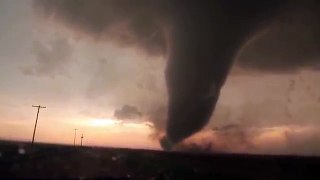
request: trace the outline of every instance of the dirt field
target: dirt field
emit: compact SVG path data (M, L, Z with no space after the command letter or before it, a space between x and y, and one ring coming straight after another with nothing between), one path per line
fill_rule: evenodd
M106 148L83 147L43 144L36 144L32 147L27 143L0 141L0 178L8 177L19 178L27 177L32 178L93 178L116 179L216 179L225 178L248 179L320 179L320 157L278 156L265 156L233 154L198 154L141 150Z

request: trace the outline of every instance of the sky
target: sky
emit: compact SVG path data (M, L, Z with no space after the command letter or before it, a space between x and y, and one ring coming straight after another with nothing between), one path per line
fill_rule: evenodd
M31 141L37 109L31 105L38 105L47 106L46 110L41 108L35 141L41 142L64 143L68 144L73 143L74 128L78 129L79 134L84 134L84 144L91 145L127 146L145 148L158 148L157 143L153 143L148 137L151 131L149 127L144 124L143 120L139 120L138 125L127 124L123 125L112 125L103 122L113 118L114 110L120 108L126 104L134 103L141 97L143 93L147 93L146 104L158 101L156 92L142 90L136 94L138 83L149 83L153 86L152 78L162 73L161 65L165 64L155 57L153 63L144 63L147 61L140 61L141 58L147 59L146 55L131 49L120 49L109 43L96 44L73 36L57 25L39 20L34 15L31 1L1 1L1 29L0 45L1 63L1 105L0 109L1 115L1 126L0 137L3 139ZM141 71L144 67L159 66L159 70L155 72ZM122 68L122 64L127 65ZM131 89L129 94L127 89ZM98 121L103 121L99 125Z
M0 0L0 139L31 141L37 109L31 105L41 105L47 107L40 112L35 141L53 143L73 144L74 129L77 128L77 143L80 144L80 134L84 136L83 142L85 145L159 149L158 134L164 126L167 100L167 94L164 73L166 62L166 56L159 54L151 54L142 50L140 46L126 46L120 45L107 38L103 41L99 41L83 32L73 29L51 17L44 18L35 11L31 0ZM205 129L187 141L196 144L211 143L214 149L220 151L252 153L320 155L320 72L316 69L304 68L288 73L273 73L252 69L244 69L236 62L222 90L217 109ZM250 54L242 57L251 60L254 56ZM251 48L249 44L245 51Z

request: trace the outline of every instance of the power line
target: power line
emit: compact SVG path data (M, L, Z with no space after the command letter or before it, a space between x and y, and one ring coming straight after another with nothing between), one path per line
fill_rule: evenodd
M74 131L75 131L74 136L74 147L76 144L76 131L79 130L75 128Z
M35 134L37 125L38 118L40 109L42 108L46 108L46 107L38 105L38 106L31 105L33 106L31 107L35 107L38 108L37 113L35 124L33 134L31 145L35 144L34 143Z
M83 138L84 138L82 133L81 138L81 145L82 147Z

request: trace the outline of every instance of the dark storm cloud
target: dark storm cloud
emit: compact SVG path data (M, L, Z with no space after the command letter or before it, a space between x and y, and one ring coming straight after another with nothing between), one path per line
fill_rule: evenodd
M84 32L97 39L102 39L107 38L112 39L124 46L135 45L142 47L152 53L163 53L165 48L165 41L161 25L163 19L170 18L169 11L167 1L150 1L142 0L131 2L127 0L110 0L106 1L100 0L89 1L81 0L76 1L72 0L34 0L35 6L38 12L47 17L54 19L61 20L78 31ZM320 39L316 37L320 36L319 15L315 13L318 9L316 7L310 10L308 3L299 4L300 8L296 8L283 15L270 26L266 26L269 30L255 38L242 49L237 59L238 63L241 67L255 70L261 70L265 72L291 72L303 68L320 69L320 63L319 57ZM228 3L240 4L240 8L251 3L246 1L236 3L231 1ZM192 10L197 11L197 4ZM175 7L173 9L180 10L184 9ZM265 4L271 6L274 2ZM256 8L262 8L253 3ZM171 6L177 5L171 2ZM223 6L229 6L226 2ZM309 0L308 2L315 3Z
M169 98L166 131L169 142L176 143L200 130L208 123L219 97L221 89L226 79L234 59L237 54L238 65L246 69L273 72L290 72L305 68L319 68L317 56L319 41L314 38L317 31L317 13L309 21L308 17L299 15L309 11L316 12L317 2L312 0L304 2L301 10L292 12L285 15L284 21L288 17L293 19L293 23L271 24L270 30L260 36L254 36L262 28L278 17L277 13L287 11L286 4L293 1L281 0L274 0L256 1L246 0L238 1L234 0L226 1L201 1L201 3L187 0L182 3L178 1L153 1L141 0L132 2L128 0L93 0L89 1L81 0L58 0L54 1L42 0L34 0L37 11L44 16L59 20L72 27L76 32L80 31L96 39L111 39L116 41L121 45L130 45L142 47L152 54L163 53L165 49L169 56L166 71L166 78ZM243 47L243 43L253 34L253 39ZM300 7L300 4L293 3L293 7ZM302 20L295 20L302 17Z
M95 0L91 1L83 0L34 0L35 9L43 15L50 18L61 20L70 26L79 31L83 32L96 39L111 39L123 46L133 45L141 47L151 53L160 53L164 51L164 41L162 33L158 23L153 19L157 13L156 9L161 9L161 5L160 1L137 0L133 2L129 0Z
M129 105L125 105L120 109L115 110L114 114L114 118L115 117L120 120L130 120L140 118L142 115L141 111L140 113L137 107Z
M255 37L245 46L239 55L237 60L239 65L244 68L265 72L280 73L289 73L301 70L302 69L312 69L317 70L320 66L320 37L320 16L314 12L308 12L308 10L301 10L280 18L282 21L276 20L266 31Z
M24 74L28 75L43 76L47 76L54 77L57 75L67 75L66 66L67 68L72 59L72 55L73 49L70 43L66 38L58 37L54 39L46 43L47 42L34 41L33 46L33 51L36 61L36 65L32 66L22 67L21 70Z

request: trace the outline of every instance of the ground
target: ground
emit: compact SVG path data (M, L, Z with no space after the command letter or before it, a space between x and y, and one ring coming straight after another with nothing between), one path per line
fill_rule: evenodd
M8 177L15 178L81 178L128 179L217 179L225 178L242 179L320 179L320 157L284 156L250 155L238 154L204 154L188 153L125 149L94 147L86 147L46 144L36 144L32 147L29 143L18 142L0 141L0 178Z

